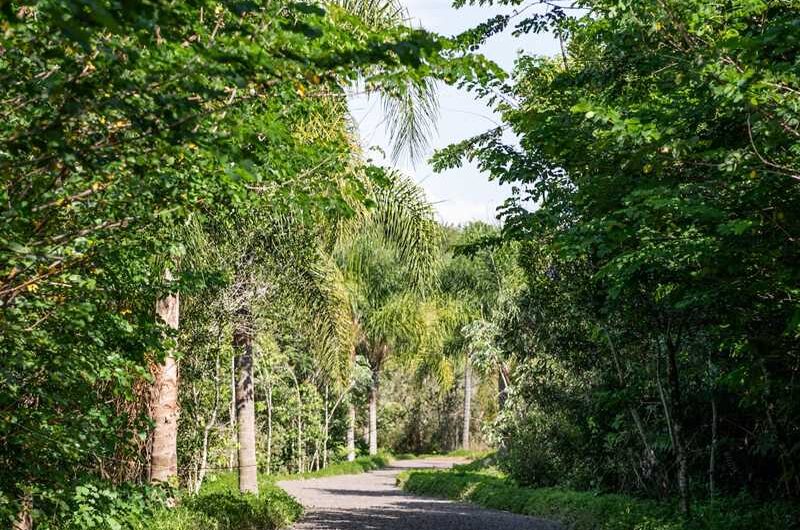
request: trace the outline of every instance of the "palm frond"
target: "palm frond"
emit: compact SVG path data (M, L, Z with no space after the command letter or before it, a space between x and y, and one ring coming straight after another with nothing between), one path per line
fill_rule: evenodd
M397 0L327 0L326 3L330 5L334 5L359 18L372 28L379 29L394 27L405 24L408 19L408 13L404 6Z
M439 104L435 81L431 79L422 79L415 81L409 81L402 85L388 90L381 90L380 93L389 136L392 142L391 153L391 159L393 163L398 163L405 157L413 163L422 159L429 152L431 138L438 130Z
M437 88L435 81L429 78L403 81L399 83L383 81L373 84L370 80L370 72L365 72L361 81L367 85L369 94L378 93L381 99L391 145L391 159L394 164L406 157L413 163L419 161L429 150L431 136L436 133L439 111ZM407 9L397 0L327 0L326 4L337 6L373 29L386 29L410 26Z
M423 189L409 178L397 172L387 172L387 184L376 188L375 195L377 205L368 221L374 223L384 238L396 248L402 264L409 272L414 279L417 289L424 290L430 285L436 272L439 242L441 235L438 223L435 220L433 208L426 198Z

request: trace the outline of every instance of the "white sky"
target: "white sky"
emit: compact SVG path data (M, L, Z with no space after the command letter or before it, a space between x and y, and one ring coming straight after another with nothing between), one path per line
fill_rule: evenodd
M402 163L397 167L423 186L430 200L434 203L441 221L450 224L462 224L475 219L497 224L495 210L510 194L509 187L492 182L472 164L439 174L434 173L427 161L427 156L414 167L409 163ZM500 119L481 101L476 101L472 94L442 84L439 91L440 109L438 132L430 141L433 150L447 146L496 126ZM467 7L456 10L451 7L451 0L404 0L414 24L444 35L454 35L474 26L499 13L511 13L514 9L498 7ZM508 71L512 69L519 50L524 49L527 54L550 55L558 54L558 42L549 35L525 35L516 39L508 32L493 37L480 52ZM365 151L374 146L390 152L380 101L375 97L355 96L350 99L351 112L358 123ZM378 164L391 165L376 149L365 153Z

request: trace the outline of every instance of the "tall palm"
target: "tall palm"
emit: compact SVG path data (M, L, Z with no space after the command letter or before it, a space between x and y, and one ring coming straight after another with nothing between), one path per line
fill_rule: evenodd
M439 232L431 207L420 188L407 178L395 173L386 173L384 183L375 189L376 207L346 225L336 247L336 253L350 292L353 316L358 335L357 349L368 360L372 373L369 404L370 454L377 453L377 415L380 374L389 357L423 351L426 340L430 339L427 307L420 296L429 291L436 268Z
M499 401L502 406L508 379L508 363L496 343L498 332L498 322L513 317L513 300L523 284L522 274L517 262L518 248L512 244L497 245L497 229L483 223L472 223L453 235L452 247L454 251L442 268L440 285L443 292L459 300L464 308L465 320L460 323L457 335L450 343L451 349L442 353L457 359L463 368L464 382L464 398L462 440L462 447L468 450L470 443L471 409L473 367L477 367L479 372L498 370Z

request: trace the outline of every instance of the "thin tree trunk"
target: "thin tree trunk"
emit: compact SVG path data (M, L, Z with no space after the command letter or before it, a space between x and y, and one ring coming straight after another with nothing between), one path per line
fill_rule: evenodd
M150 463L150 483L173 481L177 479L177 435L179 410L178 405L178 362L171 351L165 357L163 363L154 367L154 390L151 403L151 412L154 425ZM179 317L180 311L179 296L176 292L157 301L155 310L158 318L162 319L170 328L177 330L179 326ZM164 273L165 281L170 282L173 278L168 268Z
M672 409L672 437L677 466L677 478L680 501L680 509L683 514L689 515L690 507L688 476L688 457L683 434L683 421L684 415L679 374L676 355L676 346L669 341L666 346L667 358L667 369L670 392L670 402Z
M325 416L324 419L323 444L322 453L322 468L327 467L328 445L330 422L329 399L329 388L327 384L325 386L324 411Z
M228 461L228 470L231 471L236 467L236 456L238 441L238 432L236 426L236 358L235 356L231 358L230 373L230 395L231 395L229 411L229 422L231 441L231 448Z
M208 451L210 432L216 427L220 401L221 367L220 360L221 338L221 332L217 341L217 351L215 360L214 387L215 391L213 408L210 417L204 422L200 462L195 477L193 492L198 493L199 492L207 472ZM195 410L199 409L199 404L196 399ZM192 387L194 392L194 384Z
M256 448L255 415L253 368L253 339L251 331L248 327L250 323L250 310L244 309L239 316L241 320L237 324L233 337L233 344L236 357L236 370L237 374L236 391L236 404L238 431L238 455L239 487L241 492L258 494Z
M713 499L715 495L715 478L717 438L718 422L718 417L716 399L712 393L711 402L712 421L711 428L711 436L712 434L709 457L708 485L710 498Z
M297 450L298 448L297 458L298 472L302 473L305 471L304 466L304 455L305 451L303 435L303 429L302 418L301 414L298 414L297 419ZM302 411L302 406L300 408Z
M501 412L505 407L507 396L508 379L505 367L501 365L498 368L498 412Z
M201 455L198 471L195 478L194 491L195 494L199 493L201 487L205 477L207 468L208 448L209 435L212 427L208 425L204 428L202 444Z
M346 443L347 447L347 461L354 461L356 457L355 448L355 437L356 415L356 411L355 404L349 404L348 419L349 417Z
M379 391L379 370L374 368L372 376L372 385L370 389L369 402L369 455L376 455L378 451L377 426L378 393Z
M16 518L12 524L12 530L33 530L32 511L32 498L30 494L26 494L22 496Z
M655 453L650 445L640 416L635 406L629 405L629 412L643 445L645 454L645 464L642 468L646 479L650 476L656 463ZM625 389L625 376L615 347L609 333L604 329L605 334L609 344L617 374L618 380L621 387Z
M273 404L272 403L272 384L270 380L267 391L267 475L271 474L272 440L273 436L272 413Z
M462 448L466 450L470 449L471 408L472 392L472 370L471 363L468 353L465 357L464 376L464 400L463 421L462 444Z
M305 443L303 437L303 420L302 422L303 405L302 394L300 388L299 382L294 372L294 367L288 370L294 385L298 404L298 408L296 417L297 439L296 437L297 451L297 461L298 473L303 473L305 470Z

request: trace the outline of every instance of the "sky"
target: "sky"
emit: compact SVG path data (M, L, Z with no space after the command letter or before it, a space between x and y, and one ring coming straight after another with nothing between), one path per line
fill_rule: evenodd
M448 224L457 225L476 220L497 224L495 209L510 195L510 185L501 186L492 181L473 164L441 173L434 173L427 160L434 150L465 139L497 126L501 120L487 105L468 92L444 85L439 85L440 112L438 130L431 139L431 153L413 165L409 162L402 162L394 166L411 177L424 188L429 199L433 203L440 221ZM404 0L412 24L445 35L453 35L475 26L498 13L513 13L513 8L493 7L467 7L456 10L451 7L451 0ZM386 132L380 99L358 95L350 98L351 113L358 124L365 154L377 164L389 166L394 165L382 156L380 150L370 148L377 147L388 153L390 142ZM515 38L508 31L494 37L481 49L482 53L508 71L512 69L520 49L524 49L525 53L550 56L559 53L558 43L551 35L527 35Z

